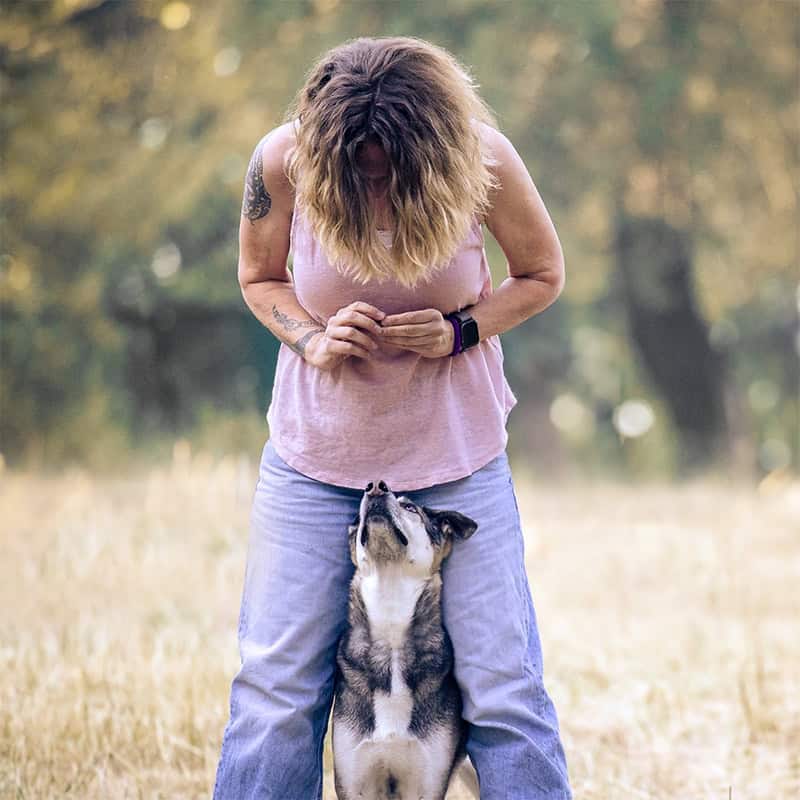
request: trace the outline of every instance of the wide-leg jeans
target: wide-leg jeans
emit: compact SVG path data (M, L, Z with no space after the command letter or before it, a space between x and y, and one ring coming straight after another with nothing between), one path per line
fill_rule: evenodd
M225 728L214 790L215 800L322 800L322 751L333 698L336 647L346 622L349 584L354 570L347 542L347 527L357 513L363 490L329 485L299 473L279 457L269 439L264 446L253 505L238 630L241 666L231 685L229 722ZM482 800L570 800L571 794L556 712L544 685L540 639L524 561L523 533L508 458L504 451L468 477L412 491L389 485L392 491L430 508L461 511L479 523L478 531L467 540L457 540L442 567L443 621L453 643L455 676L463 695L463 716L469 723L468 753L478 773Z

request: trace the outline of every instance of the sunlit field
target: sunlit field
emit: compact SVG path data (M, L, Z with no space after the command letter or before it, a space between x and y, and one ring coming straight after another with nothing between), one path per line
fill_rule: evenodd
M758 489L702 483L677 487L549 486L512 464L527 539L527 563L544 646L546 683L559 711L576 799L781 800L800 796L800 486L787 480L768 480ZM73 473L54 478L4 473L0 478L0 518L4 527L0 560L0 798L152 799L209 797L228 708L229 685L239 663L235 635L244 564L249 508L258 468L252 458L212 460L179 445L170 464L124 479ZM334 799L329 742L325 798Z

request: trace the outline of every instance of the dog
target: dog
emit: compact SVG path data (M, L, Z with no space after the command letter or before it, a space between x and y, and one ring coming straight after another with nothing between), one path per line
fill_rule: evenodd
M461 717L462 697L453 674L453 646L441 620L441 563L451 551L454 539L467 539L475 533L478 523L457 511L437 510L415 504L407 496L396 496L382 480L367 485L357 514L348 528L350 554L356 569L350 585L347 624L337 647L332 732L335 791L340 800L443 800L456 772L475 798L479 797L477 775L465 751L468 725Z

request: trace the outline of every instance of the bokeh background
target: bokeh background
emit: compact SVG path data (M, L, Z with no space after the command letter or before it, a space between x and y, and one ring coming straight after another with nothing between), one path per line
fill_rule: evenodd
M512 447L538 468L671 476L714 463L756 477L797 464L798 422L798 2L608 1L412 3L386 2L108 2L69 0L6 3L2 20L3 113L3 327L2 450L6 463L114 465L173 436L196 436L220 451L253 447L263 432L278 343L245 308L236 279L237 231L244 173L255 142L279 122L311 63L322 51L352 36L403 33L427 38L453 51L471 70L506 133L521 153L556 225L566 257L567 287L555 306L504 335L508 375L521 403L509 419ZM496 285L505 275L505 258L488 235L488 252Z
M800 773L800 693L788 665L797 661L799 390L798 186L800 4L795 0L450 0L430 4L377 0L1 0L2 155L0 269L0 512L4 528L0 566L0 797L204 797L210 789L236 656L235 633L247 524L279 343L245 307L236 278L237 232L245 168L255 143L278 123L313 60L328 48L359 35L413 34L448 48L469 68L535 181L560 235L566 261L567 286L556 304L502 336L508 379L520 402L509 418L509 447L526 527L528 564L578 798L791 797ZM487 234L487 250L496 286L507 273L503 254Z

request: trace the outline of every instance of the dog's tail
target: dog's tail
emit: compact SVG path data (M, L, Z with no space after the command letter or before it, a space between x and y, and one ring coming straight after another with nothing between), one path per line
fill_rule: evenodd
M469 757L470 756L466 756L457 769L456 774L462 784L475 800L480 800L479 783L477 773Z

